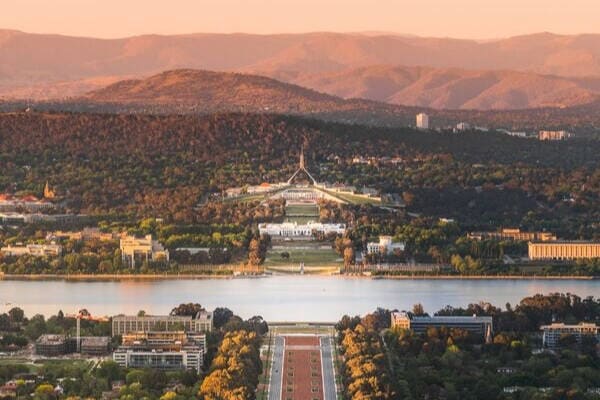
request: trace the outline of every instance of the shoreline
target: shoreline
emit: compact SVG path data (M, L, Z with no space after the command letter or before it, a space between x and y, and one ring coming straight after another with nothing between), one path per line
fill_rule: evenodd
M600 276L554 275L373 275L351 274L324 274L320 273L314 274L307 273L303 274L277 272L273 274L224 275L212 274L73 274L69 275L55 274L0 274L0 280L31 281L57 280L72 281L104 281L109 280L116 281L139 280L195 280L218 279L254 279L275 276L326 276L348 278L378 280L382 279L387 280L590 280L600 280Z
M377 280L377 279L400 280L599 280L600 277L596 276L561 275L551 276L553 275L496 275L418 275L378 275L374 276L366 276L369 278Z

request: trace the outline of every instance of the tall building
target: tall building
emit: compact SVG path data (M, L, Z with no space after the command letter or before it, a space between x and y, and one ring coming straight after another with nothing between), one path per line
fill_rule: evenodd
M127 236L120 239L120 247L123 263L129 266L134 267L144 262L153 261L169 261L169 252L157 241L152 239L152 235L147 235L141 239L134 236Z
M420 113L416 115L416 126L418 129L422 129L426 130L429 129L429 116L424 113Z
M112 336L122 335L134 332L165 331L169 331L182 330L186 332L204 332L211 331L213 326L213 317L212 312L202 311L195 316L152 316L148 315L142 316L130 316L120 315L112 317Z
M391 315L391 326L403 329L409 329L418 334L426 333L428 328L432 327L439 328L444 327L449 329L456 328L462 329L482 336L487 339L493 331L493 317L485 316L414 316L413 314L405 312L393 312Z
M549 241L545 242L533 241L528 243L528 256L530 260L566 260L585 259L600 258L600 242L582 241Z
M540 329L543 333L543 347L553 348L560 347L560 339L567 335L570 335L574 336L577 342L581 343L583 337L587 335L595 337L600 343L600 327L593 323L581 323L577 325L566 325L563 323L552 323L554 324L541 326Z

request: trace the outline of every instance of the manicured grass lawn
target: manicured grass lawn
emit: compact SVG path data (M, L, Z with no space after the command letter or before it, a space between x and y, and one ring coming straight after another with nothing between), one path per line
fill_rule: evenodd
M318 205L290 205L286 206L285 210L287 216L302 215L302 216L307 215L311 215L318 216L319 212Z
M289 266L287 265L298 266L303 261L306 267L315 267L342 264L341 257L332 249L294 249L292 248L283 250L281 249L273 250L269 250L264 265L265 267L276 266ZM286 259L281 257L281 252L286 252L290 254L290 257Z
M344 193L330 193L334 196L339 198L352 204L366 204L381 205L381 202L375 199L368 198L364 198L362 197Z

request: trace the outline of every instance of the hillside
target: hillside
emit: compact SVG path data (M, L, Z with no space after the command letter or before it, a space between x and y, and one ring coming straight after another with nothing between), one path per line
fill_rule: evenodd
M600 97L600 78L578 79L536 74L527 72L480 70L470 70L454 68L413 67L397 66L371 66L326 73L278 73L276 78L345 98L361 98L388 103L444 109L515 109L549 107L564 107L590 103Z
M226 214L233 213L236 221L248 221L250 209L236 206L228 211L219 205L198 209L197 205L210 193L218 193L227 188L286 180L296 170L299 148L304 145L307 166L319 181L348 183L358 187L367 186L394 193L410 192L409 211L458 219L463 224L518 225L541 220L531 217L531 212L542 213L543 220L556 221L568 232L598 233L593 225L600 215L600 175L598 169L600 154L589 141L581 140L543 143L492 133L449 134L326 123L302 118L261 114L171 115L111 115L101 114L20 112L0 114L0 191L40 193L48 180L64 198L64 204L71 210L88 214L134 215L139 218L154 216L167 220L205 223L209 221L232 221ZM355 164L351 161L357 155L380 158L376 165ZM563 202L565 196L574 196L575 202ZM396 157L399 163L386 161L385 157Z
M582 103L599 90L600 62L600 35L581 35L567 36L544 33L483 42L442 38L425 38L387 34L354 34L320 33L273 35L227 34L200 34L169 36L147 35L111 40L25 33L16 31L0 31L0 97L10 98L59 99L84 93L120 79L145 77L166 70L186 68L249 73L268 76L294 83L305 84L326 93L352 96L363 93L368 98L378 100L389 99L392 103L428 105L434 107L491 108L516 108L547 105L573 105ZM437 72L422 70L422 85L416 80L412 89L398 83L398 74L388 72L382 79L393 82L398 95L378 96L370 81L381 74L381 65L388 69L424 66L441 70ZM475 93L457 99L455 94L464 85ZM332 77L346 79L344 86L323 84ZM550 75L555 77L518 75L511 71ZM416 93L420 89L427 89L422 100ZM458 71L467 67L475 72ZM565 80L556 77L578 78ZM433 82L433 90L426 84Z
M121 81L87 94L85 98L91 102L150 105L168 105L173 104L190 107L206 112L221 111L243 111L254 112L269 111L283 113L296 112L306 112L327 107L338 107L344 104L344 100L298 86L284 83L266 77L244 74L194 70L167 71L144 79Z

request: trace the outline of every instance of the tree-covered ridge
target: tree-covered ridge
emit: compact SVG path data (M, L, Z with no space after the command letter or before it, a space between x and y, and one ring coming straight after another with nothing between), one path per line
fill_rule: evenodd
M565 225L574 238L580 231L593 230L592 223L598 220L600 181L600 153L592 141L541 142L492 133L447 134L336 124L283 116L238 114L151 116L147 115L49 114L33 113L0 114L0 191L40 193L47 180L57 187L68 210L90 214L132 214L138 217L155 216L171 221L238 222L239 208L205 202L226 188L287 179L296 166L300 145L305 144L307 164L319 180L371 187L403 196L409 211L436 216L452 217L469 224L514 225L547 221L547 225ZM375 157L371 165L352 163L355 156ZM388 157L398 161L390 164ZM205 207L195 208L201 202Z

